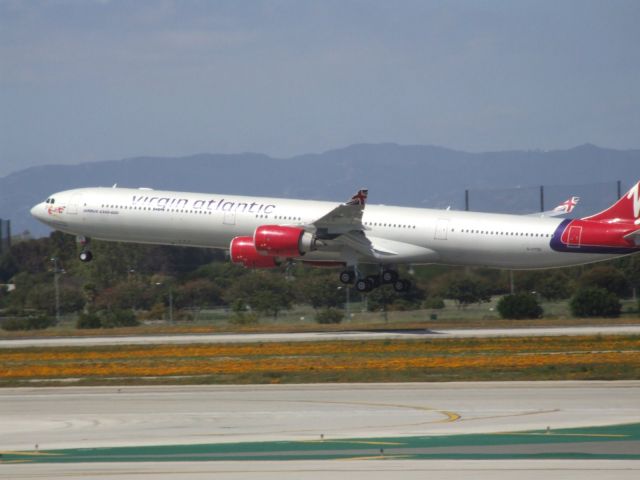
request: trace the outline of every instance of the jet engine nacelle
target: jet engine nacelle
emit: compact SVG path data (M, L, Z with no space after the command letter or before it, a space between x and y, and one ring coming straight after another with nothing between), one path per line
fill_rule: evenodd
M275 256L267 256L259 254L255 247L254 242L252 237L236 237L232 239L230 246L230 255L232 263L242 263L247 268L273 268L278 266L279 263Z
M316 249L316 240L314 235L300 228L295 227L271 225L265 225L257 228L254 234L254 244L257 251L261 254L271 256L275 256L289 258L299 256Z

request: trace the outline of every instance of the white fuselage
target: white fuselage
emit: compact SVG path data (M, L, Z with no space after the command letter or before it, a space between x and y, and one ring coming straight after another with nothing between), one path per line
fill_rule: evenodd
M86 188L61 192L52 196L54 204L37 204L32 210L33 216L55 229L75 235L111 241L205 247L227 249L232 239L239 236L252 236L256 228L263 225L307 226L336 207L339 203L302 200L116 188ZM412 208L367 204L363 216L366 237L376 246L392 254L375 258L359 258L358 262L383 264L416 263L434 263L522 269L568 266L607 259L618 255L553 251L549 243L563 220L555 218ZM326 249L307 253L303 260L348 261L342 247L331 248L330 242Z

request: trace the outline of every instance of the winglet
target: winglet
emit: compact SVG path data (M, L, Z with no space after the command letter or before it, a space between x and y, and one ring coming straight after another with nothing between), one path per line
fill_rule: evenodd
M368 189L361 189L353 196L352 196L351 200L346 203L346 205L360 205L365 206L366 201L368 196Z

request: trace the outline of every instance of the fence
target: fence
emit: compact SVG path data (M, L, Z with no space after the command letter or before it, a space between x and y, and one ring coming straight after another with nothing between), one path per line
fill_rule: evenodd
M10 220L6 220L0 219L0 254L1 254L11 248L11 227Z
M579 218L601 211L612 205L630 186L621 181L613 181L587 184L569 185L536 186L494 189L471 189L465 191L465 210L500 213L523 214L533 213L551 210L556 206L573 196L580 196L580 201L575 209L569 216Z

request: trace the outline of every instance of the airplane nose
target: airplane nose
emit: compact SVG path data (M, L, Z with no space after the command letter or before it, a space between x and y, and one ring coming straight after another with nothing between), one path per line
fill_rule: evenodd
M42 203L35 205L30 211L30 213L34 218L38 219L41 217L42 209Z

